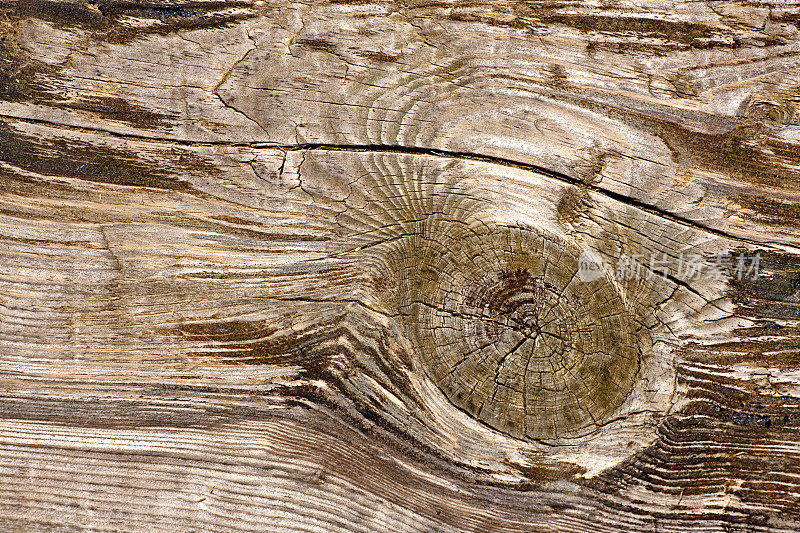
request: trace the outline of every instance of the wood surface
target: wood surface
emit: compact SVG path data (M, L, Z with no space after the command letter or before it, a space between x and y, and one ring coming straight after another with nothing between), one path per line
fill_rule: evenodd
M0 1L0 531L647 532L794 532L800 529L800 4L797 0L638 1L197 1ZM603 269L599 278L584 279L587 256ZM678 271L691 257L704 267L701 275Z

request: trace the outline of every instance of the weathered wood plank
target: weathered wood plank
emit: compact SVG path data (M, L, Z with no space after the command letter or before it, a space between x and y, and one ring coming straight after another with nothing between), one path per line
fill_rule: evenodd
M795 2L617 2L590 7L581 2L60 2L34 1L0 5L0 470L0 523L6 530L303 531L796 531L800 522L800 422L798 188L800 173L800 6ZM586 258L609 267L600 278L583 279ZM743 275L742 254L760 259L755 270ZM679 270L694 260L703 272Z

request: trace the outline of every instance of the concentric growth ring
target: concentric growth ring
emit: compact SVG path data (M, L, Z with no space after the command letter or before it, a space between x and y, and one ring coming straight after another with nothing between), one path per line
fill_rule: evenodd
M427 373L455 405L494 428L519 438L544 439L570 438L586 435L612 418L631 392L640 369L642 348L639 329L618 288L605 275L587 282L578 273L580 250L555 237L527 228L499 226L447 224L447 229L411 240L404 256L409 260L406 275L408 299L404 308L410 332Z

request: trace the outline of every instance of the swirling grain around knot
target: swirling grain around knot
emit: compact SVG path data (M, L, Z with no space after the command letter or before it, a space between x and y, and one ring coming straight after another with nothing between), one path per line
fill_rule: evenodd
M637 301L645 292L631 297L627 288L606 275L589 282L578 277L578 257L590 244L566 233L558 219L557 206L563 187L536 180L524 173L516 177L484 175L488 166L420 157L365 155L362 168L345 171L360 178L348 186L348 204L368 207L344 211L339 220L355 226L375 228L358 237L367 243L379 236L378 246L367 244L369 253L378 255L382 280L391 279L391 297L379 296L389 312L401 318L419 368L444 394L452 404L483 423L512 437L527 439L569 439L585 437L613 420L634 390L652 347L650 332L638 315ZM493 178L506 178L507 184L493 183ZM527 183L513 183L523 176Z
M482 161L471 161L434 154L363 151L351 153L322 149L299 153L291 160L303 161L300 193L312 195L319 212L334 217L343 230L342 251L332 258L360 281L347 296L392 339L392 349L380 354L388 379L402 381L397 390L419 402L413 416L441 437L459 440L459 448L451 450L454 460L472 460L488 446L524 446L551 461L569 460L597 469L617 462L654 438L660 415L670 409L675 384L670 341L691 305L702 305L699 296L679 292L669 280L655 276L622 280L608 272L598 279L586 280L579 275L579 258L586 249L602 255L609 262L623 253L644 256L683 229L631 207L584 190L581 211L565 215L565 199L575 194L573 187L534 172ZM610 457L587 462L566 452L576 445ZM648 227L648 237L629 228ZM330 195L319 195L324 185Z

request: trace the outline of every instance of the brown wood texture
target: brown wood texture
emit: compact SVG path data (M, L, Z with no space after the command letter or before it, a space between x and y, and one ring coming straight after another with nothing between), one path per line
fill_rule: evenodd
M28 1L0 4L0 531L687 532L794 532L800 530L800 4L796 0L486 1ZM601 276L584 279L587 256ZM691 259L703 268L697 276L683 269Z

